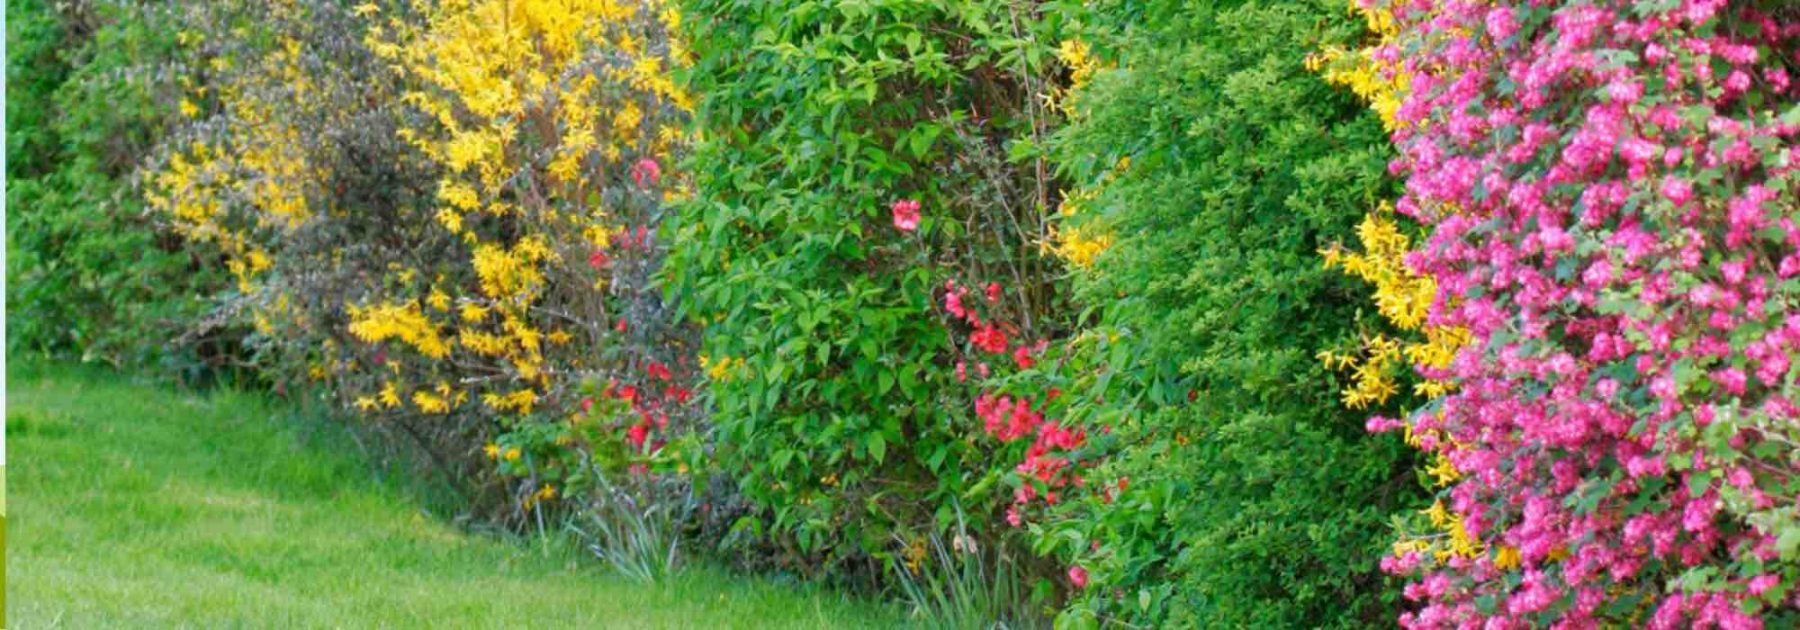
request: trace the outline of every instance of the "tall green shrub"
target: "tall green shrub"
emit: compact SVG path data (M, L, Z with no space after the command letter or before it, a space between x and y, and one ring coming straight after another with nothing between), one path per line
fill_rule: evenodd
M1097 310L1111 341L1070 412L1086 418L1112 459L1088 479L1128 479L1124 492L1100 494L1072 504L1042 532L1043 547L1065 549L1092 579L1065 619L1073 622L1123 621L1142 626L1261 627L1357 626L1389 619L1395 594L1376 566L1390 537L1388 516L1416 504L1420 494L1399 438L1366 435L1363 417L1339 404L1333 375L1314 354L1353 341L1359 318L1357 287L1321 266L1318 249L1353 237L1353 225L1389 191L1382 128L1374 115L1303 67L1305 58L1327 43L1349 44L1360 30L1338 1L1277 3L1099 2L1087 14L1085 38L1117 68L1102 71L1076 95L1070 124L1057 138L1057 157L1085 200L1064 227L1113 237L1113 244L1077 276L1078 300Z
M168 7L118 2L83 2L56 9L39 0L8 0L8 81L7 298L10 320L8 350L48 352L119 364L142 363L168 357L166 341L197 318L200 301L213 285L163 227L147 217L130 181L137 165L176 114L177 86L164 69L179 53L176 24Z

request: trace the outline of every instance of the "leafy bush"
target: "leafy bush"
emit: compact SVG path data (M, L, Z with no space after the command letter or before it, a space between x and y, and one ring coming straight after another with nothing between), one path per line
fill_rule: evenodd
M1051 90L1056 12L1039 3L943 2L813 3L694 0L683 5L697 57L687 88L697 95L696 200L683 206L668 269L673 288L689 318L704 324L704 351L715 423L716 465L761 511L742 520L747 532L763 531L787 563L865 575L902 540L922 554L924 537L952 523L959 498L979 532L992 532L1005 498L985 479L1001 469L972 415L974 391L955 377L958 360L970 371L989 354L1008 354L1061 331L1055 261L1040 250L1055 189L1040 151L1055 115L1041 101ZM1004 282L1004 295L992 301L983 351L968 342L967 322L936 307L957 278L968 287Z
M1088 249L1092 265L1077 267L1078 301L1099 313L1100 325L1071 352L1066 414L1081 421L1106 462L1086 474L1088 490L1036 523L1041 547L1074 557L1088 584L1063 621L1075 624L1311 627L1368 625L1390 617L1396 597L1374 562L1389 541L1388 517L1420 502L1407 453L1397 439L1364 435L1362 418L1336 401L1336 377L1314 354L1354 342L1362 315L1354 286L1320 265L1316 251L1352 235L1357 219L1388 192L1381 122L1306 68L1304 60L1325 45L1354 43L1362 31L1337 2L1280 3L1096 3L1084 17L1083 38L1115 69L1101 69L1073 97L1074 114L1055 144L1061 167L1077 185L1063 228L1112 243Z
M130 183L139 157L165 132L177 87L160 69L178 58L173 15L165 8L120 2L81 2L55 9L36 0L8 0L8 25L7 300L12 318L7 341L10 351L39 351L117 364L152 365L159 359L190 355L202 339L181 348L164 344L200 315L202 300L218 285L212 275L197 272L195 262L163 224L147 216Z

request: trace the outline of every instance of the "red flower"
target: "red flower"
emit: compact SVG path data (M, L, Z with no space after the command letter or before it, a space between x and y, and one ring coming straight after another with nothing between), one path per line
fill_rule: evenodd
M1032 367L1035 362L1031 355L1031 349L1027 346L1019 346L1013 352L1013 358L1020 369L1028 369Z
M656 161L650 158L644 158L636 162L631 171L631 175L635 183L640 186L654 185L660 182L660 166Z
M970 339L980 349L993 353L1006 353L1008 342L1005 333L1001 331L990 323L983 326L973 334Z
M672 376L671 372L664 365L659 362L651 361L646 368L646 372L653 378L666 381L671 380Z
M581 401L580 406L583 413L587 413L590 412L594 402L592 398L588 397L584 397Z
M649 428L648 423L639 423L631 426L627 431L627 439L634 449L641 449L646 441Z
M1072 584L1078 589L1085 588L1088 582L1088 573L1086 569L1078 565L1069 567L1068 576Z
M609 261L609 258L604 251L596 249L590 255L588 261L589 265L596 270L603 268Z
M920 219L920 204L917 200L905 199L894 201L891 207L894 225L902 231L910 232L917 229Z
M986 297L989 303L997 303L1001 296L1002 290L1000 285L996 282L991 282L986 289Z

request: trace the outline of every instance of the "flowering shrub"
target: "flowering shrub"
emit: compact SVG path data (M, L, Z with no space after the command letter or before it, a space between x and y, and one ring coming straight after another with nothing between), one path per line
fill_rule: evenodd
M1798 272L1793 137L1800 127L1792 75L1797 60L1793 9L1756 3L1690 2L1475 3L1422 1L1371 4L1395 19L1394 37L1370 53L1387 79L1404 87L1393 113L1393 136L1407 190L1395 207L1430 230L1406 266L1436 283L1427 326L1467 331L1468 339L1448 362L1417 361L1423 378L1447 383L1445 396L1404 420L1371 419L1372 429L1405 428L1414 443L1439 458L1432 473L1446 486L1427 516L1451 535L1403 539L1383 566L1416 579L1405 592L1422 607L1400 617L1410 627L1623 623L1656 627L1791 625L1799 532L1791 509L1793 416L1794 281Z
M1420 503L1405 447L1396 440L1363 434L1361 418L1336 401L1336 375L1312 358L1318 349L1352 344L1362 321L1352 285L1317 263L1316 249L1354 234L1357 218L1386 194L1384 138L1379 118L1305 68L1305 57L1323 44L1352 45L1362 36L1358 23L1337 2L1233 3L1198 8L1184 3L1099 2L1085 15L1083 37L1094 56L1113 61L1117 69L1096 68L1088 86L1070 95L1071 120L1056 140L1061 167L1078 186L1059 229L1112 240L1074 263L1078 302L1098 312L1100 322L1059 351L1065 358L1057 415L1087 433L1085 484L1040 516L1026 515L1042 549L1073 560L1069 581L1086 583L1060 620L1070 625L1310 627L1371 625L1389 619L1398 594L1378 571L1376 559L1390 540L1389 518Z
M686 181L666 166L686 140L680 126L689 104L669 75L686 54L667 34L679 18L655 3L497 1L466 3L281 3L258 21L269 37L246 37L231 29L232 3L194 11L187 37L208 49L183 109L196 120L158 168L150 204L172 218L190 240L218 249L239 286L228 307L255 325L261 363L285 383L311 383L329 399L399 427L465 480L514 479L518 483L478 484L477 506L513 519L596 482L593 454L615 453L609 473L621 473L693 425L690 384L696 373L688 331L663 305L652 277L663 255L656 228ZM592 405L609 394L624 405Z

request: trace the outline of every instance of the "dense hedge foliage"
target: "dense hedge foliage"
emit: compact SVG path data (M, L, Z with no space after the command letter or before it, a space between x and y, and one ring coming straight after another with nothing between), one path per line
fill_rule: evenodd
M1800 15L1778 1L1221 1L391 0L180 3L8 0L8 347L126 364L235 365L281 394L327 405L407 440L463 489L471 516L514 529L568 530L625 573L654 580L682 550L889 590L941 625L1184 627L1436 627L1792 625L1800 568L1794 467L1796 195Z
M1320 265L1316 251L1351 237L1358 218L1390 191L1381 125L1365 108L1306 68L1303 59L1323 46L1359 41L1362 27L1335 2L1223 3L1197 8L1178 3L1099 3L1090 13L1090 43L1116 64L1075 95L1073 120L1058 138L1058 156L1072 179L1086 187L1068 222L1092 233L1111 233L1114 243L1076 276L1080 299L1099 310L1101 329L1117 338L1102 349L1105 374L1077 391L1096 400L1078 411L1098 430L1110 427L1111 474L1129 480L1128 490L1075 506L1049 543L1080 543L1094 580L1073 618L1150 625L1357 626L1389 616L1395 603L1373 561L1389 543L1388 516L1417 505L1419 493L1400 441L1363 433L1362 415L1338 404L1334 373L1314 357L1319 351L1354 343L1361 318L1357 289Z

